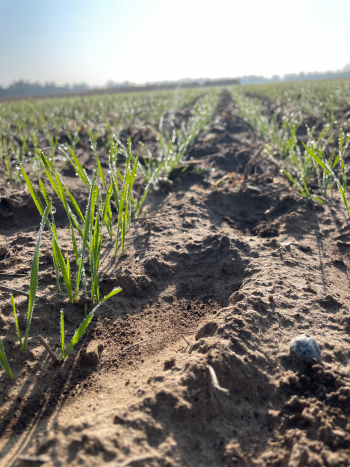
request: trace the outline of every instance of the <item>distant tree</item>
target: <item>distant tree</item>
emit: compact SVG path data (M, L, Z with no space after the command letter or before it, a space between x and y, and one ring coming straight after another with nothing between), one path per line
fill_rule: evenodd
M282 77L275 75L270 78L266 78L262 76L250 75L239 78L241 84L257 84L270 83L284 81L295 81L316 80L333 79L350 78L350 64L347 64L343 69L338 71L314 72L301 72L297 74L287 74Z
M73 92L77 92L84 91L90 88L85 84L78 84L71 86L67 85L61 86L57 86L53 83L47 83L44 85L37 83L31 83L21 80L16 82L5 88L0 87L0 98L17 97L36 96L54 94L63 94Z

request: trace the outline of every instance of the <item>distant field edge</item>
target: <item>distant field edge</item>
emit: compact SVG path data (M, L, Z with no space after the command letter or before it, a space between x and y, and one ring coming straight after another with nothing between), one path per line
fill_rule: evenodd
M155 84L135 86L128 86L115 88L93 89L77 92L72 92L48 94L39 95L17 96L6 97L0 98L0 102L4 102L24 100L69 97L73 97L110 94L121 93L129 93L168 90L177 90L200 87L201 88L217 86L222 86L239 85L240 81L237 79L219 79L215 80L207 80L202 83L198 82L180 83L172 83L160 85Z

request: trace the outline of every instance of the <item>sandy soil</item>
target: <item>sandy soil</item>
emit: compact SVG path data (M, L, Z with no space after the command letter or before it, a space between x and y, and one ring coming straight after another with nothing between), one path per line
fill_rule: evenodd
M124 289L103 306L80 343L61 367L54 365L36 337L44 335L56 352L59 348L59 310L65 309L67 337L72 335L84 316L83 303L71 306L64 293L56 293L49 237L45 234L41 250L39 288L27 354L20 353L8 292L0 291L0 336L6 349L15 378L13 383L0 371L0 466L99 466L104 465L141 467L270 466L349 466L350 453L350 391L349 360L350 354L349 275L350 227L338 198L324 205L300 198L283 180L269 161L259 159L248 168L247 164L263 145L255 131L237 116L230 95L224 91L211 127L204 133L188 155L196 168L209 168L202 174L189 172L175 179L172 187L152 191L143 215L145 219L134 224L128 234L126 253L113 262L112 245L106 242L102 262L102 294L119 285ZM39 218L27 192L1 185L0 252L0 285L28 291L30 266ZM304 364L289 355L289 342L300 333L311 333L320 345L323 361ZM69 234L64 216L58 208L59 239L69 247ZM67 168L66 179L82 204L86 194ZM25 327L26 297L19 295L15 299L20 311L20 325ZM94 164L88 148L80 148L81 157L89 170ZM135 130L132 136L141 135L147 144L147 131Z

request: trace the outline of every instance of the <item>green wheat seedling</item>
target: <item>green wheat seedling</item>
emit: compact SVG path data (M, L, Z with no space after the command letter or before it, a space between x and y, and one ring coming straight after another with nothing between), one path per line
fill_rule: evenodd
M285 82L254 85L246 85L232 89L233 93L237 90L256 94L268 98L272 101L277 101L280 105L287 104L292 108L304 111L319 118L323 118L326 123L333 123L341 114L348 105L350 94L350 80L326 80L324 81Z
M8 152L7 141L5 137L4 144L4 148L5 162L6 168L8 175L11 186L14 182L12 175L11 168L11 164Z
M326 196L329 188L333 196L332 183L336 185L349 215L349 208L346 193L347 186L343 154L349 143L349 137L345 141L343 129L340 131L339 144L339 153L336 157L335 150L326 155L326 149L335 134L326 137L334 123L335 116L332 95L330 95L328 101L329 105L328 122L322 129L316 140L314 136L314 129L307 129L308 139L307 143L302 142L304 152L300 150L296 136L296 131L299 125L290 120L289 125L282 124L282 129L278 128L275 115L273 119L274 125L267 124L268 120L263 109L263 105L259 99L252 99L244 96L242 90L234 90L236 100L241 115L260 132L264 139L272 144L277 151L280 158L288 158L288 168L283 161L279 162L268 147L265 147L271 159L292 184L296 186L301 196L314 199L322 203L324 202L320 197L311 193L309 188L310 180L315 177L318 183L319 191ZM341 182L335 173L338 166L341 174Z
M118 133L122 128L126 128L136 123L145 122L154 126L162 115L171 109L180 108L185 104L189 104L204 92L200 89L173 91L160 91L129 94L114 94L101 96L75 97L48 99L38 99L34 101L23 101L4 103L0 103L0 134L10 140L14 127L21 141L33 132L43 135L47 141L46 146L55 147L56 139L61 132L68 132L73 150L79 136L85 132L87 128L92 129L94 140L100 135L104 145L108 145L113 135ZM53 145L49 142L53 138Z
M44 169L47 177L52 187L62 203L66 212L69 224L75 258L78 264L78 255L77 244L74 232L74 225L82 239L83 236L82 231L76 216L77 215L81 222L84 222L84 217L75 199L66 186L62 179L62 177L46 156L40 151L39 151ZM68 203L67 195L76 213L75 215ZM46 196L39 178L40 187L44 198Z
M303 143L305 149L315 162L320 166L323 171L324 177L327 180L330 176L335 183L338 189L349 218L350 218L350 210L346 194L347 188L346 173L343 155L344 152L350 144L350 135L344 136L344 132L341 128L339 139L339 153L333 162L334 154L333 152L328 159L324 154L323 150L320 148L308 147ZM341 182L334 172L338 164L340 170ZM328 182L326 186L329 186L329 180Z
M204 90L200 89L169 91L160 91L132 94L61 98L62 99L39 99L32 102L24 101L5 103L0 103L0 133L2 141L12 142L14 146L14 153L18 164L32 164L32 171L35 176L40 175L44 168L37 149L41 146L50 152L45 152L54 167L60 158L56 156L62 134L66 134L73 152L79 140L84 138L88 131L93 142L107 146L113 141L114 136L132 125L148 124L155 126L162 116L170 111L192 103L202 94ZM21 182L12 170L11 178ZM1 153L4 155L4 143ZM210 90L210 94L217 91Z
M317 141L314 140L312 135L313 131L308 129L308 141L303 154L301 153L294 131L286 141L289 149L289 155L288 159L289 163L289 170L280 163L276 159L272 154L269 148L265 146L270 158L283 174L296 186L301 196L314 199L323 204L323 200L319 197L310 193L308 185L311 177L316 173L320 190L324 187L324 183L326 183L326 188L329 181L328 179L321 182L317 165L314 160L309 151L310 147L315 149L319 147L320 142L330 129L330 126L326 125L322 130ZM322 150L324 152L333 135L331 135L323 146Z
M299 180L308 196L309 195L307 186L311 178L316 174L320 191L325 194L329 180L321 179L318 166L310 155L305 149L303 154L298 145L295 133L292 133L291 137L287 139L287 143L289 150L289 159L290 173L296 172ZM335 134L331 134L323 145L321 147L321 142L325 136L329 131L331 127L330 125L326 125L321 131L317 140L313 138L314 129L307 129L308 140L307 143L307 147L314 148L321 148L323 154L327 146ZM331 154L330 158L332 158Z
M60 325L61 345L61 363L68 356L72 349L78 342L84 333L95 313L100 306L106 301L121 291L122 289L119 287L114 289L106 296L100 301L98 303L91 312L87 315L78 328L75 333L71 341L66 349L65 348L64 323L64 317L63 308L61 311Z
M313 151L317 151L320 155L322 160L332 165L335 153L335 150L330 154L328 158L326 157L325 152L328 145L333 138L334 132L330 135L323 145L321 145L321 142L331 128L331 125L326 125L321 131L317 140L315 140L313 136L314 130L307 129L308 139L307 143L304 147L304 160L308 161L309 169L308 174L310 178L315 172L318 181L319 189L323 195L327 194L328 187L330 187L332 194L332 178L329 173L323 172L322 178L320 167L312 156L309 150ZM337 164L338 160L336 160L334 166ZM312 162L312 167L311 165L310 161Z
M84 293L85 297L87 297L86 280L85 276L84 261L85 254L86 248L88 244L88 237L91 232L90 228L91 224L90 220L91 214L91 210L93 194L95 190L95 177L94 175L92 184L90 188L88 202L85 215L82 242L79 252L78 270L75 287L74 300L76 301L78 297L80 278L82 278Z
M108 189L105 178L99 158L94 148L97 169L103 186L106 192L106 197L104 203L102 203L101 193L98 190L98 196L101 201L100 207L102 209L100 213L102 217L101 218L106 227L111 241L113 238L113 229L112 224L113 224L111 207L110 202L111 197L113 192L113 180Z
M150 180L151 180L152 176L157 169L157 166L161 165L160 164L159 157L156 161L155 159L152 155L148 148L141 142L139 142L140 147L145 151L148 157L144 159L144 166L140 162L140 169L146 185L149 184Z
M91 281L91 301L93 302L95 297L97 302L99 301L99 287L98 272L101 250L103 239L104 237L102 233L102 223L103 219L99 212L102 202L99 192L98 187L93 183L91 190L90 212L90 223L86 223L89 227L90 245L89 259L90 263Z
M0 363L1 363L10 379L13 379L13 377L7 358L1 340L0 341Z
M53 256L56 273L56 277L58 288L60 291L58 275L59 268L61 271L66 288L71 303L73 303L73 291L72 287L70 265L68 252L65 260L64 256L59 246L56 227L55 228L55 223L53 218L54 212L51 211L52 221L52 225L47 218L46 220L46 224L52 236L53 248ZM22 174L25 181L40 214L44 213L44 208L40 199L29 178L23 168L21 167ZM42 182L40 185L46 202L51 204L46 191ZM78 258L78 253L76 243L73 243L75 253ZM71 237L75 240L74 231Z
M196 102L192 109L193 115L189 120L187 125L182 125L180 130L174 128L170 136L166 131L165 135L153 129L159 144L160 160L164 161L163 173L167 178L173 169L181 165L181 162L189 147L194 144L199 135L206 127L213 115L218 101L218 93L214 91L213 93L204 96Z
M22 339L17 317L15 304L12 293L11 295L11 299L15 321L16 326L20 344L21 352L25 352L29 335L36 295L37 289L39 269L39 257L40 245L43 232L49 213L51 209L52 203L50 202L43 212L42 220L37 238L37 242L35 250L31 268L30 283L30 289L28 302L28 306L27 325L23 341Z
M129 139L127 148L116 138L118 144L112 143L110 147L110 155L109 172L111 176L113 192L113 197L119 213L120 199L120 191L118 188L118 176L122 183L122 189L121 194L122 196L124 185L124 177L116 167L117 155L119 148L121 153L123 154L126 160L126 165L130 164L131 160L135 165L136 159L131 152L131 140ZM139 217L142 207L151 187L155 184L158 178L162 173L165 164L165 160L161 161L158 157L157 163L158 165L149 175L139 162L136 169L140 168L145 181L147 183L144 191L139 201L137 202L131 192L131 202L133 206L135 220ZM144 147L150 153L143 143L139 143L141 147ZM152 168L156 165L153 159ZM131 216L129 216L129 220L131 220ZM120 235L118 231L117 236ZM139 158L139 153L137 157Z
M70 141L70 145L73 151L75 150L76 146L80 140L79 133L81 126L78 126L74 132L73 137L71 134L67 129L65 131L67 136Z
M270 118L266 107L259 99L246 96L241 90L234 89L233 94L239 113L242 117L245 120L259 132L263 138L265 142L271 144L278 152L280 157L283 158L287 157L289 150L289 142L294 139L297 131L301 123L300 119L297 121L295 116L287 117L283 117L282 124L280 127L277 120L277 114L274 114L272 118Z
M96 185L97 169L95 171L91 182L82 171L82 178L89 186L89 196L85 218L82 214L74 198L65 186L58 172L45 155L41 152L41 157L46 175L65 209L70 226L71 236L77 268L78 270L74 288L72 283L71 270L68 253L65 259L59 246L54 218L52 213L52 222L46 221L52 236L53 254L58 290L60 290L59 279L59 271L61 272L68 295L71 303L77 302L80 282L83 287L84 295L87 301L87 291L84 261L86 249L89 248L89 259L91 275L91 301L99 301L99 287L98 272L103 240L102 227L104 222L110 225L111 221L110 199L112 194L112 187L108 188L104 202L100 190ZM22 166L22 173L34 201L40 213L43 211L43 205ZM68 204L66 192L84 224L83 231L78 224ZM39 179L40 188L46 203L50 202L44 183ZM82 239L80 247L78 248L74 230L76 226ZM131 172L131 178L136 173ZM77 170L81 170L79 166L77 164Z
M322 199L310 193L308 187L299 165L295 159L295 163L297 168L298 179L293 177L292 173L283 167L276 159L271 152L269 148L265 146L266 151L267 151L269 156L272 161L287 178L299 191L299 195L308 198L314 198L321 203L323 203Z
M131 191L135 180L139 156L138 154L132 168L131 163L132 157L130 153L126 162L124 177L119 173L117 174L120 176L122 184L121 193L118 204L119 208L118 210L117 229L117 234L115 242L114 257L117 255L119 243L120 242L121 255L124 253L125 239L127 229L130 225L131 221L131 203L132 195ZM116 183L116 178L114 180Z
M86 280L83 260L85 253L86 246L90 247L88 239L90 233L87 229L87 225L86 218L90 219L91 198L95 189L95 181L96 177L94 174L93 183L88 179L82 168L76 168L83 173L83 181L90 187L90 191L87 212L84 217L76 201L64 183L59 173L44 154L40 152L45 172L54 190L61 201L65 209L69 223L72 242L78 273L76 284L73 298L68 257L66 266L62 260L62 255L59 250L57 238L57 234L53 221L53 251L54 261L57 274L57 264L60 267L66 286L67 291L72 302L77 300L80 280L83 286L84 294L87 298ZM66 193L79 219L84 225L84 230L82 230L76 217L69 206ZM74 230L75 226L83 242L78 250L78 248ZM39 178L39 182L43 196L47 203L47 194L44 186ZM74 154L75 160L79 163Z
M54 138L54 137L48 130L47 134L50 148L50 160L51 160L53 165L55 165L55 156L58 144L58 137Z
M122 255L124 251L126 233L131 224L132 216L132 207L136 218L149 191L149 186L147 186L143 196L138 203L133 196L132 189L135 181L137 170L139 166L139 152L135 158L131 152L131 139L129 138L126 149L118 139L119 146L113 143L110 145L109 171L111 179L111 192L118 210L116 239L115 240L114 256L115 258L120 248ZM118 149L125 156L125 165L124 176L116 166ZM118 178L122 186L119 187ZM104 216L109 212L106 210Z
M67 265L64 259L62 252L58 244L57 235L56 229L53 217L54 212L50 212L53 220L51 225L49 221L46 217L46 224L52 236L53 248L53 255L56 274L56 279L59 292L60 290L58 271L60 267L64 280L69 297L72 303L73 299L71 288L69 258L67 253ZM33 200L40 214L43 215L44 213L44 209L43 205L28 176L24 170L23 166L21 166L22 175L26 183ZM51 204L47 194L46 189L43 189L44 185L41 181L41 187L44 193L44 198L47 203Z

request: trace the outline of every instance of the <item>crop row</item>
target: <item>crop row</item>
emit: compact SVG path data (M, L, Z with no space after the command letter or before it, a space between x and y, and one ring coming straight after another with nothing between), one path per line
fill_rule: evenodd
M286 104L290 105L292 108L306 112L319 118L324 118L327 122L336 120L337 115L342 115L350 109L350 80L331 80L327 81L290 82L256 85L247 85L241 88L244 92L258 95L269 99L276 102L281 105Z
M104 173L97 151L97 135L91 132L90 141L95 160L95 166L92 176L88 175L76 154L72 144L58 145L63 163L69 162L81 183L89 192L85 212L79 204L75 193L68 188L62 175L62 165L54 153L47 154L36 146L34 156L28 158L27 154L18 152L9 156L7 147L2 146L2 163L6 165L9 181L13 183L25 183L42 218L31 268L27 321L25 336L21 335L17 317L16 305L12 294L11 299L13 314L21 351L26 351L35 304L39 270L39 253L42 234L46 227L51 238L53 263L56 276L57 293L64 293L72 304L82 299L85 304L85 317L66 347L65 342L64 315L63 309L57 320L57 327L61 340L61 355L58 359L46 341L42 340L52 359L57 363L62 363L80 339L97 310L105 301L122 290L118 287L101 299L99 285L100 279L99 268L101 253L107 242L114 242L114 257L124 251L126 233L132 222L140 216L143 205L151 187L156 184L159 177L167 177L174 168L179 166L187 150L211 119L217 105L218 95L217 90L212 90L195 101L191 109L191 117L179 127L164 126L164 110L169 111L170 107L163 102L162 111L155 112L160 121L157 129L150 127L158 141L158 154L152 154L144 144L139 145L148 151L150 157L141 164L139 160L140 150L136 156L132 151L130 137L126 146L122 144L117 135L113 134L109 141L108 173ZM61 203L65 210L70 231L72 256L62 250L55 221L55 203ZM0 361L9 377L13 377L3 345L0 340ZM136 196L133 186L137 177L143 178L143 192L141 196ZM38 165L39 182L34 184L35 173L29 174L28 169L34 158ZM186 92L186 102L198 96L198 92ZM13 155L18 170L15 179L12 170ZM112 200L117 213L116 219L112 218ZM148 107L141 110L145 116L150 109ZM151 98L147 97L148 106L152 104ZM88 313L90 305L95 307ZM87 270L91 278L87 279ZM185 102L183 94L181 102ZM33 186L39 186L39 191Z
M333 198L334 190L338 190L350 219L350 210L347 198L347 173L346 158L345 154L350 142L350 135L345 133L345 120L335 131L333 128L337 122L331 119L324 123L323 127L310 128L304 124L302 113L279 115L279 107L272 115L262 100L246 94L246 87L231 89L236 103L236 112L259 132L266 143L265 148L269 157L291 184L295 186L302 197L312 198L321 203L329 201L329 194ZM254 89L259 91L259 87Z

